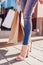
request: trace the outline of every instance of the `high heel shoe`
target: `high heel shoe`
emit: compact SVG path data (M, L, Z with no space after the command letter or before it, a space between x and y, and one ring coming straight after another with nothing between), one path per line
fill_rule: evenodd
M24 57L25 59L27 55L28 45L23 45L22 48L20 55L16 57L17 62L18 61L20 61L24 60Z
M20 55L16 57L17 62L18 61L21 61L25 59L27 57L29 57L29 50L31 53L32 49L32 41L30 45L23 45L22 48Z
M32 50L32 41L31 41L29 46L28 49L29 47L29 52L33 51Z
M27 55L26 57L29 57L29 52L33 51L32 50L32 40L28 46Z

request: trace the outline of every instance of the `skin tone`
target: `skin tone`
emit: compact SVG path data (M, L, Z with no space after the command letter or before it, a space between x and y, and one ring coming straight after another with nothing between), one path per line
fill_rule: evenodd
M20 5L20 0L17 0L17 4Z

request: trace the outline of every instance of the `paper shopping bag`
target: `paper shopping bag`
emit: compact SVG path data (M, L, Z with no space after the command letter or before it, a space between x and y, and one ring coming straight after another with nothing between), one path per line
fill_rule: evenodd
M10 33L9 38L8 44L9 43L19 44L17 43L23 41L24 35L24 31L22 26L19 20L19 14L16 10L15 14L12 24Z
M37 13L37 17L42 18L43 16L43 4L41 4L39 0L38 0L38 4Z
M18 36L18 42L19 42L23 41L24 35L24 29L22 28L24 28L21 18L22 20L21 16L21 12L20 11L19 18L19 25ZM23 22L24 22L24 21L23 20Z
M3 26L7 28L11 28L12 22L14 17L15 11L11 9L7 12L9 13L7 14L4 21L2 25Z

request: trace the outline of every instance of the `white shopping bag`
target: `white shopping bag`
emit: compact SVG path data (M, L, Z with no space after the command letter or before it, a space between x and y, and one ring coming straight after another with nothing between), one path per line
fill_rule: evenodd
M8 13L2 25L3 26L7 28L11 28L12 22L14 17L15 11L11 9L8 11Z
M39 0L38 1L38 6L37 13L37 17L43 17L43 4L40 3Z

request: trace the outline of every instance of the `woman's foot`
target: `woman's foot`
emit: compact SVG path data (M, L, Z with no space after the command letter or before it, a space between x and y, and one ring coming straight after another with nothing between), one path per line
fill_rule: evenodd
M32 42L28 45L23 45L22 48L20 55L16 57L17 62L18 61L21 61L25 59L23 58L29 57L29 50L31 53L32 49Z
M25 57L29 57L29 52L33 51L32 50L32 42L30 42L28 46L27 56Z
M28 49L28 45L23 45L22 48L20 55L16 57L17 62L18 61L20 61L24 60L25 57L26 59Z
M21 61L25 59L24 58L22 55L18 55L16 58L17 61Z

